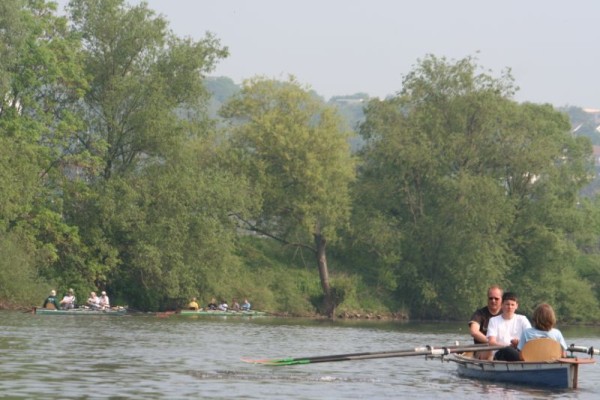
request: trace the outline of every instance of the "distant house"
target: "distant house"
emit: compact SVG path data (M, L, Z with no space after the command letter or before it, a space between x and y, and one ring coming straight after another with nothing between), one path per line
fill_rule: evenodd
M582 110L593 117L593 120L596 125L597 123L595 130L600 133L600 109L589 108L585 108Z
M600 166L600 146L596 145L593 145L593 149L594 163L595 166Z
M345 104L360 104L365 102L365 99L361 98L338 98L340 97L331 100L331 101L336 103Z

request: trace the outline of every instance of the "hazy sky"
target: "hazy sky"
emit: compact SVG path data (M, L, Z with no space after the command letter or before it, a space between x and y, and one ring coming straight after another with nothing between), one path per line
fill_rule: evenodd
M521 101L600 108L600 0L371 0L148 0L149 7L164 15L177 35L199 39L209 30L230 50L230 56L220 62L212 75L230 77L237 83L256 75L285 80L290 73L325 97L365 92L372 96L384 97L400 90L403 75L410 72L417 60L429 54L454 60L475 54L482 67L492 70L493 76L498 76L503 68L510 67L520 89L515 99Z

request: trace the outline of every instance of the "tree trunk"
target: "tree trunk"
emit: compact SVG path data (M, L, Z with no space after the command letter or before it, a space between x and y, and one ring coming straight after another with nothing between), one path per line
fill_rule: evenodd
M316 248L316 255L318 266L321 284L324 296L323 305L325 313L330 319L334 317L335 305L329 281L326 253L326 239L319 233L315 233L314 237Z

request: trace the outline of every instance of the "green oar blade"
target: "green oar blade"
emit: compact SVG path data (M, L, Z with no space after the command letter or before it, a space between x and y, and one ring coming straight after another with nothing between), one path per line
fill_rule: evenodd
M254 364L269 365L289 365L302 364L306 364L310 362L310 360L306 359L287 358L273 359L254 359L242 358L243 362Z

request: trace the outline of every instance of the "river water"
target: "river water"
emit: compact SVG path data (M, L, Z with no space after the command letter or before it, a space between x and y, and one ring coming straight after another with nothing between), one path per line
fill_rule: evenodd
M575 390L547 391L463 379L457 376L455 364L422 356L337 362L293 366L273 367L242 362L241 358L276 358L288 356L309 356L409 349L425 345L470 344L466 323L401 323L358 321L321 321L259 317L248 319L226 317L206 319L180 316L160 317L148 315L99 317L34 315L20 312L0 312L0 399L374 399L482 399L490 396L495 399L597 399L600 395L600 366L595 364L580 368L579 388ZM568 344L600 347L600 327L561 327Z

